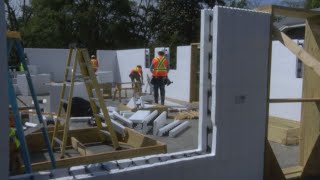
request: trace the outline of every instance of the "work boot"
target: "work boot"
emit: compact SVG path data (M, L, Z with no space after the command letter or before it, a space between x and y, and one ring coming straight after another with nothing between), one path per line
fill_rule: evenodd
M164 105L165 98L163 97L161 97L161 105Z

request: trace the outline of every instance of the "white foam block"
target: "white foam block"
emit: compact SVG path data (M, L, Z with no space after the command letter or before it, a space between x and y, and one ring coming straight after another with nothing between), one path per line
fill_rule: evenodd
M127 108L128 107L132 109L136 108L137 106L134 98L133 96L127 104Z
M114 118L118 120L123 124L128 127L132 128L133 124L132 121L131 121L128 119L122 116L118 113L115 111L113 111L113 116L116 117Z
M176 127L170 131L169 132L169 137L175 137L180 133L186 129L190 126L190 122L188 121L186 121Z
M125 126L124 126L116 121L112 119L111 120L114 130L120 134L124 135L124 132ZM106 123L102 123L103 128L104 127L107 127Z
M167 112L162 112L156 119L153 123L153 135L157 135L158 132L160 128L164 126L165 125L167 121L166 116L167 118Z
M129 118L135 113L133 112L125 112L121 114L123 115L122 116L126 118L127 118L131 119Z
M149 126L148 125L153 119L154 121L154 118L158 115L158 111L156 110L154 111L146 117L144 122L143 123L143 127L142 132L146 133L151 129L147 127Z
M159 129L157 136L158 134L158 136L162 136L167 132L174 128L182 123L182 121L178 120L176 120Z
M144 122L146 118L150 113L150 111L148 110L139 110L133 114L129 119L130 120L134 123L143 123L143 120Z

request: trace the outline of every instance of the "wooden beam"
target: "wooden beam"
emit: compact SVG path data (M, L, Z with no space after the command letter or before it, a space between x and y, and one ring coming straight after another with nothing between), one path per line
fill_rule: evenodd
M269 103L292 103L307 102L320 102L320 98L280 98L278 99L269 99Z
M78 157L62 159L56 161L56 164L58 168L74 166L84 164L90 164L95 163L104 162L121 159L130 158L148 155L166 153L166 145L161 144L163 145L158 145L147 147L130 149L128 150L123 150L96 154ZM38 171L47 170L51 168L51 162L47 161L46 162L34 163L32 166L33 171Z
M265 143L265 148L264 173L264 180L286 180L284 175L276 158L274 153L268 140L266 138Z
M320 79L318 71L314 72L315 68L317 70L319 66L320 52L320 46L319 42L320 38L320 33L313 33L315 32L319 32L320 18L307 18L306 25L304 47L307 53L316 59L312 59L313 65L311 66L304 66L303 83L303 89L302 98L315 98L320 97ZM319 135L320 129L320 115L317 103L302 103L302 109L300 133L300 165L304 166L309 158L310 154Z
M265 6L261 6L256 8L256 10L268 12L272 13L275 15L279 15L292 17L299 18L308 18L320 15L320 13L319 11L311 10L300 8L293 8L280 6L274 5L267 5Z
M303 170L302 175L301 174L302 179L319 179L320 177L320 135L319 135L311 153L307 162Z
M74 137L84 144L88 143L97 142L101 142L101 139L99 135L100 133L98 129L94 127L93 128L89 128L72 130L71 129L69 133L70 137ZM27 144L29 148L30 153L34 152L38 152L47 147L43 139L42 133L40 132L32 134L31 134L27 136L26 137ZM58 133L58 138L62 138L62 136L63 130L59 130ZM49 138L53 138L52 137L53 132L51 130L49 133L48 131ZM71 139L69 138L67 142L67 146L70 146L71 144Z
M301 174L303 170L303 167L301 166L292 166L294 167L290 167L282 169L283 172L287 180L295 180L300 179Z
M125 128L125 135L126 133L125 139L124 139L127 144L136 148L140 147L144 147L151 146L161 143L157 141L145 136L144 135L137 132L129 128Z
M281 32L275 27L274 26L273 31L274 34L279 41L284 45L294 54L303 62L305 66L303 67L308 67L314 71L319 77L320 75L320 64L319 60L305 50L289 38L285 33ZM320 58L319 56L318 58ZM305 43L306 45L306 42Z
M75 150L79 152L80 155L85 156L87 155L87 151L85 145L84 145L78 140L74 137L71 137L71 142L72 146Z
M8 31L7 34L7 38L16 39L21 39L21 37L20 32L14 31Z

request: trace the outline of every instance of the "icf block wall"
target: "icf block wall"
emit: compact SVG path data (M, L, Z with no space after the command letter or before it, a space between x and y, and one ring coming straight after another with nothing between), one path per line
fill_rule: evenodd
M200 179L207 180L211 179L228 180L240 179L253 180L263 180L264 149L265 131L267 115L267 92L269 48L269 40L271 15L266 13L219 7L215 6L214 11L208 10L202 10L202 16L209 14L213 17L212 29L216 30L216 34L213 38L212 59L212 90L217 98L212 99L213 103L211 110L213 114L211 120L217 128L217 136L215 141L217 150L215 154L210 154L202 156L180 159L138 167L134 167L127 170L125 169L119 172L92 177L92 179L102 179L117 180L124 179L129 177L133 180L147 179L160 180L173 180L180 179L189 180ZM209 17L201 23L210 23ZM205 120L201 120L199 125L202 126ZM201 42L201 47L204 47L203 42Z
M98 71L112 71L113 73L113 82L115 82L115 79L119 79L120 78L119 69L118 65L116 61L117 61L117 51L115 50L97 50L97 59L99 63L99 66Z
M177 49L177 55L176 59L177 61L177 65L175 71L174 69L170 70L168 75L169 79L174 82L170 85L166 87L166 97L167 97L183 101L189 102L190 98L190 78L191 73L197 73L195 72L190 72L191 68L191 46L178 46Z
M30 64L33 65L37 65L38 67L38 73L50 73L52 76L52 80L55 82L62 82L64 78L65 69L68 56L68 49L55 49L35 48L25 48L24 50L28 58ZM75 52L74 54L73 52L73 56L72 58L74 59Z
M0 84L2 85L2 89L0 92L0 97L2 105L2 108L0 108L0 113L2 121L0 129L0 155L1 153L0 160L0 179L8 179L9 173L9 149L8 145L9 133L8 110L8 92L7 90L8 86L7 81L8 83L8 65L6 42L6 31L7 33L5 15L4 1L0 1Z
M270 94L270 98L302 98L302 88L303 78L296 78L296 72L297 60L296 56L292 53L284 46L278 41L273 41L272 50L272 60L271 77ZM280 117L292 120L300 121L301 111L301 103L271 103L269 112L270 116Z

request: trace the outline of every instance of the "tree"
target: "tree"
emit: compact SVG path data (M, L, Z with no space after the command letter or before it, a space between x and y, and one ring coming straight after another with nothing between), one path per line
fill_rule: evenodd
M305 0L282 0L282 4L286 6L291 7L299 8L304 7Z
M249 2L248 4L247 0L231 0L228 5L228 6L232 7L243 8L248 8Z
M20 28L26 24L27 24L32 14L31 7L27 4L26 0L20 1L19 0L19 4L13 3L13 2L8 0L4 0L5 5L6 9L6 14L8 18L9 23L8 25L8 29L14 31L19 31Z
M310 9L316 8L320 8L320 1L318 0L306 0L305 4L305 8Z

